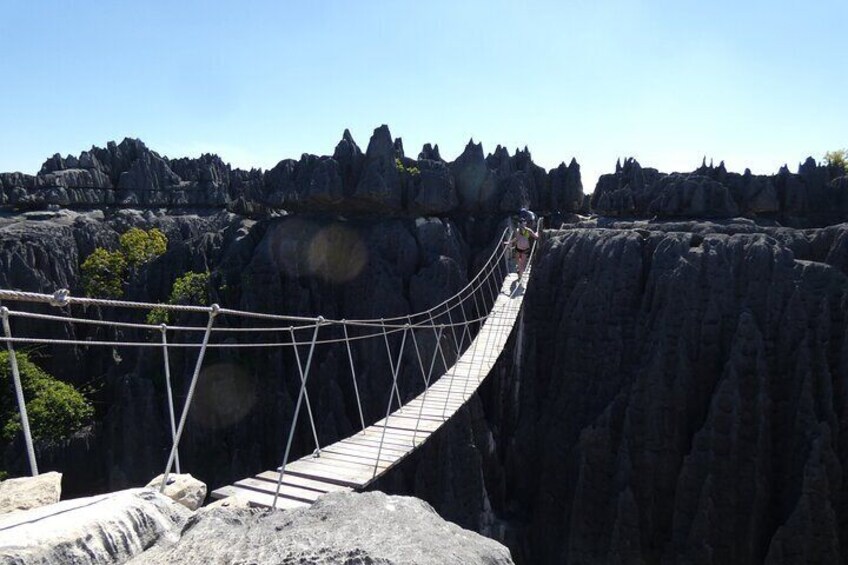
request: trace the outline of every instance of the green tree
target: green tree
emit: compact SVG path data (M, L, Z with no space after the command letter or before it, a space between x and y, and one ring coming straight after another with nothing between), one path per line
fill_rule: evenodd
M123 253L119 251L111 252L103 248L98 247L86 259L81 266L83 288L87 296L110 298L120 298L123 294L123 287L127 270L127 262Z
M208 300L209 272L200 273L188 272L174 281L170 296L167 303L174 305L178 304L193 305L208 305ZM163 308L155 308L148 313L147 319L147 323L153 324L170 323L170 312Z
M34 440L53 442L65 439L91 422L94 412L92 405L76 388L51 376L31 361L27 353L18 351L16 357L27 409L31 432ZM0 399L0 435L4 441L10 441L22 429L15 394L3 394ZM5 392L13 389L9 355L8 351L1 351L0 356L0 385Z
M120 242L121 248L130 269L137 269L154 258L162 254L166 251L168 239L157 227L146 231L135 227L129 230L120 236Z
M848 149L842 149L844 150L829 151L825 154L824 159L825 165L831 168L835 168L840 169L843 173L848 174Z
M132 228L119 237L121 249L117 251L109 251L101 247L96 248L86 259L81 266L83 287L87 296L103 298L120 298L130 275L154 258L164 253L167 247L167 238L157 227L146 231L138 228Z

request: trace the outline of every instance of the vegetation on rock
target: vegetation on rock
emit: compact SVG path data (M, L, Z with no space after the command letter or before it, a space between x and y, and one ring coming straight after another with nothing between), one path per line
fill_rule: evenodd
M121 298L129 277L154 258L164 253L167 247L167 237L157 228L146 230L132 228L120 236L120 250L109 251L101 247L96 248L86 259L81 266L83 288L87 296L102 298Z
M841 149L843 150L828 151L824 157L824 162L828 167L841 169L846 174L848 174L848 149Z
M123 289L127 266L126 256L120 251L109 251L98 246L86 259L81 266L82 282L84 290L87 296L103 298L120 298L123 294Z
M24 352L17 352L16 357L33 440L54 442L66 439L91 422L94 412L92 405L81 392L71 385L54 378L29 359L29 355ZM9 442L21 429L21 423L15 394L5 394L0 397L0 438ZM9 392L13 390L11 367L8 352L3 350L0 354L0 387Z
M396 167L399 173L404 174L408 174L414 176L420 175L420 171L418 167L406 167L400 158L396 158L395 161Z
M166 236L156 227L146 231L138 228L132 228L120 236L120 241L121 249L126 259L128 267L132 269L137 269L156 257L163 254L166 250L168 241Z
M209 272L202 273L188 272L174 281L167 304L208 305L208 300ZM147 319L147 323L154 324L169 323L171 319L169 311L163 308L155 308L148 313Z

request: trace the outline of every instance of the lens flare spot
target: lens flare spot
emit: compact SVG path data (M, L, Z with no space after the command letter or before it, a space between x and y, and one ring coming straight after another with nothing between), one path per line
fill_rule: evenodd
M222 362L210 365L204 368L199 376L199 384L196 390L191 412L192 420L203 427L213 429L228 427L240 421L251 411L257 400L257 388L256 377L237 364L230 362Z
M307 265L310 273L332 283L342 283L352 280L358 276L367 263L368 253L367 248L359 234L354 230L342 225L336 224L321 229L311 239L307 253Z

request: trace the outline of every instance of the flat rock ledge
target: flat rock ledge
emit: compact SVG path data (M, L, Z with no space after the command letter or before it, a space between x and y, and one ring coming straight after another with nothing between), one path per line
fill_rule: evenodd
M177 541L183 526L192 514L188 509L155 491L147 489L130 489L104 495L68 500L47 506L0 516L0 563L20 565L50 565L72 563L76 565L124 563L162 539Z
M332 564L466 564L513 564L509 550L497 542L443 520L427 503L412 497L388 496L379 492L364 493L339 493L323 496L311 507L286 512L250 510L236 505L232 508L220 507L197 513L186 524L179 542L164 538L153 547L130 561L133 565L148 564L169 564L250 563L259 565L287 563Z

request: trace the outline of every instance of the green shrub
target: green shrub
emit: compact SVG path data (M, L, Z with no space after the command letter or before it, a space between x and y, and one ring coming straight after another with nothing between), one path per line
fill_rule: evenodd
M74 387L51 376L31 361L26 352L17 352L16 357L23 389L31 432L34 440L53 442L66 439L89 423L93 418L94 410L90 402ZM15 395L11 393L13 385L8 351L0 351L0 386L10 393L0 396L0 437L8 442L22 429Z
M146 231L138 228L132 228L120 236L120 241L121 249L126 259L128 266L132 269L137 269L154 258L163 254L166 250L168 241L166 236L156 227Z
M406 167L400 158L396 158L395 161L396 167L399 173L404 174L408 174L414 176L420 175L420 170L416 167Z
M188 272L174 281L169 299L167 304L202 305L208 305L208 298L209 272L200 273ZM163 308L154 308L148 314L146 319L147 323L156 325L170 322L170 312Z
M146 231L138 228L132 228L120 236L121 249L117 251L109 251L100 247L96 248L92 254L88 256L81 266L83 287L87 296L102 298L120 298L130 275L152 259L164 253L167 247L167 238L157 227Z
M123 289L127 268L127 260L121 251L110 252L103 248L98 247L86 259L81 266L83 288L87 296L109 298L120 298L123 294Z

